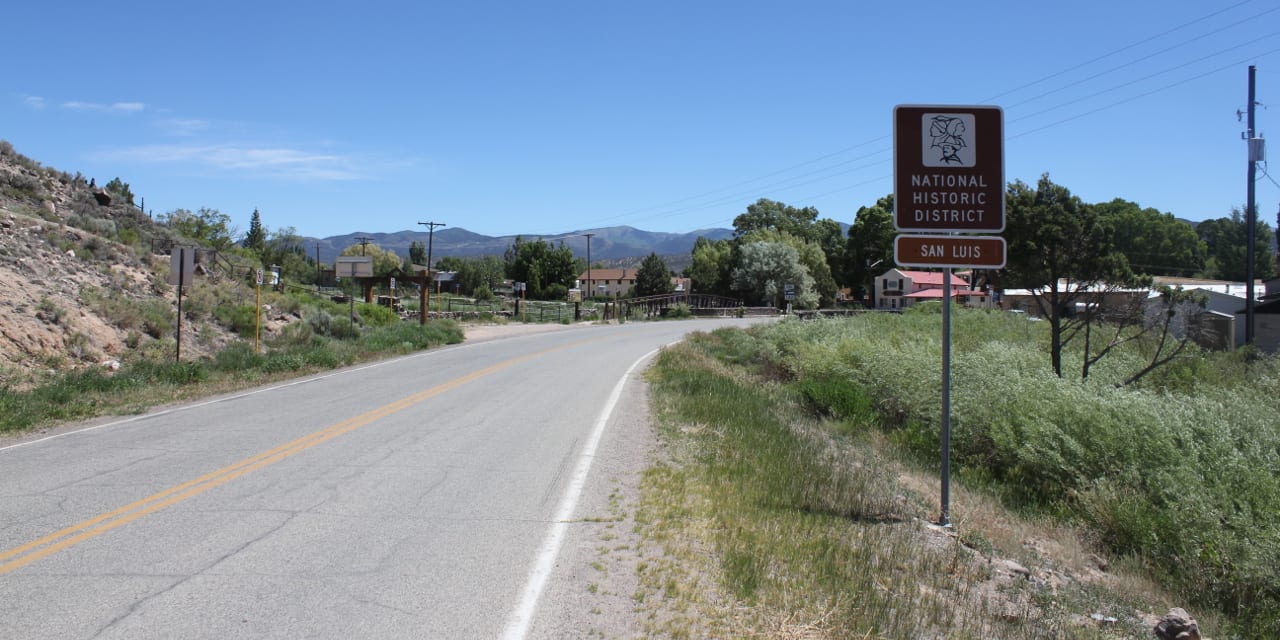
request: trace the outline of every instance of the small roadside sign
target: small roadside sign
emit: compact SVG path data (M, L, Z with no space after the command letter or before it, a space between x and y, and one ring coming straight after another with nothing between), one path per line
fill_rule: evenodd
M194 276L196 249L192 247L174 247L170 253L171 261L168 282L173 285L186 286L191 284Z
M996 236L929 235L901 234L895 237L894 263L903 266L931 268L986 269L999 269L1005 266L1006 246L1004 238Z
M261 267L256 270L256 276L255 280L257 286L261 286L264 281L264 271Z
M784 286L784 299L788 301L793 301L795 298L795 285L787 282Z
M394 276L390 278L390 284L389 288L394 291L396 288L396 280Z

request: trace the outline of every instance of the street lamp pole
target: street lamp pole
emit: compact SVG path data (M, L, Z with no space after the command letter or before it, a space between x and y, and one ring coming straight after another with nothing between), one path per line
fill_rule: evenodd
M431 273L432 265L432 257L433 237L434 229L438 226L446 226L446 223L438 222L419 222L418 224L429 227L429 235L428 252L426 270L426 278L424 279L420 293L420 325L425 325L429 307L430 287L430 281L433 280Z

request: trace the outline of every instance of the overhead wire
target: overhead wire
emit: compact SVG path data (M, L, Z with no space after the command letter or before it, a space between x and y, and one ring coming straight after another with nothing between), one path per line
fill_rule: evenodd
M792 189L890 162L885 160L797 182L803 178L817 175L892 150L888 148L759 186L749 191L727 192L789 173L795 169L812 165L893 137L885 135L771 172L719 188L660 204L597 219L601 221L633 217L643 212L663 210L642 219L662 219L738 201L762 190ZM982 102L989 102L1061 76L1195 25L1254 1L1244 0L1078 64L1066 68L992 97ZM1183 41L1159 51L1016 103L1012 107L1023 105L1134 65L1240 25L1280 9L1276 7ZM1008 121L1019 122L1068 106L1082 102L1195 64L1280 34L1273 32L1250 41L1221 50L1117 86L1078 98ZM1056 126L1218 73L1240 63L1236 62L1094 109L1010 136L1016 138ZM853 189L890 178L890 174L803 198L809 200ZM1273 49L1251 57L1245 61L1274 54L1280 49ZM703 202L694 202L712 196L716 198Z

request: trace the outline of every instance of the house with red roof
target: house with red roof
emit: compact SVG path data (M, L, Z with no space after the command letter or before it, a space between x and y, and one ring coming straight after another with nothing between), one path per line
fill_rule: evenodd
M876 307L880 309L889 310L903 309L916 302L928 300L941 300L944 294L944 273L937 272L891 269L875 279ZM951 277L952 298L958 303L966 306L983 307L992 305L991 293L982 289L970 290L969 282L952 272Z

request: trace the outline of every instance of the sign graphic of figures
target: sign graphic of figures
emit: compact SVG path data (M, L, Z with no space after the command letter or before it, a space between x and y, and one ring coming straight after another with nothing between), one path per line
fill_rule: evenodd
M894 181L895 229L904 232L941 233L1001 232L1004 226L1003 111L997 106L925 105L900 105L894 108Z
M922 116L921 130L928 133L921 136L923 165L927 167L974 167L976 162L976 150L971 141L975 131L974 114L953 114L927 113Z

